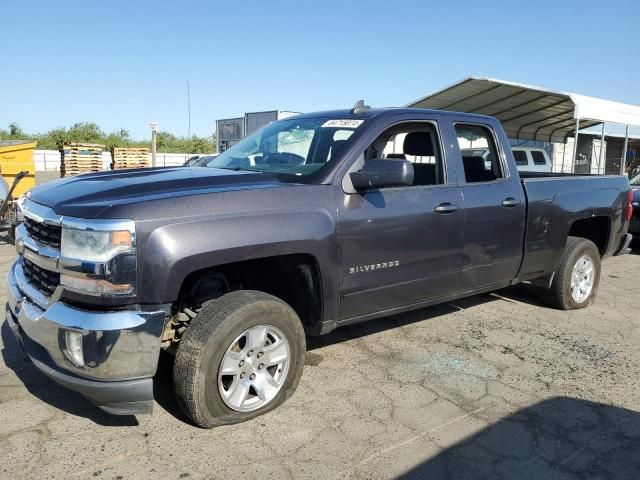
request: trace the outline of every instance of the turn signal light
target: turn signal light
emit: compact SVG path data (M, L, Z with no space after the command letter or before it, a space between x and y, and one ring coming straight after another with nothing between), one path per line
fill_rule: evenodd
M627 220L631 220L633 213L633 191L629 189L628 201L627 216Z

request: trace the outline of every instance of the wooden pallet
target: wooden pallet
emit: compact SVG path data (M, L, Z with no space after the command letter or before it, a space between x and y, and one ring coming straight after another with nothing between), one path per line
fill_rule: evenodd
M65 177L78 175L84 173L90 173L102 171L102 154L105 146L101 144L82 143L74 142L66 142L61 145L60 151L61 153L61 176Z
M84 164L102 164L102 157L64 157L62 159L62 163L69 164L73 163Z
M61 167L70 168L101 168L102 166L102 162L63 162L62 164L61 162Z
M149 149L145 147L120 147L112 149L112 162L111 166L114 170L118 169L141 168L149 167L149 159L148 157Z
M60 172L68 174L76 174L86 172L97 172L102 171L102 169L97 167L83 168L77 168L71 167L73 168L61 168Z
M67 147L71 148L75 148L79 147L84 148L95 148L103 150L106 146L103 144L96 144L80 142L64 142L63 144L63 148L67 148Z
M111 150L116 154L138 153L145 153L145 154L149 152L149 149L146 147L115 147Z
M113 161L112 164L117 165L125 165L123 166L132 165L148 165L148 160L144 159L146 160L124 160L126 161L120 160Z

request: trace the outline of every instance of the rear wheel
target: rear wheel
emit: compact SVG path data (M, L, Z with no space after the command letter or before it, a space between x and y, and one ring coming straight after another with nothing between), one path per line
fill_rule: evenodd
M560 263L555 273L552 284L546 296L548 303L557 308L565 310L583 308L592 304L595 300L600 278L600 254L595 244L587 239L576 237L569 237Z
M276 297L258 291L235 291L206 304L194 319L182 338L176 356L174 367L174 386L179 404L183 410L197 425L205 428L241 422L270 411L293 394L301 376L306 348L304 330L298 317L291 307Z

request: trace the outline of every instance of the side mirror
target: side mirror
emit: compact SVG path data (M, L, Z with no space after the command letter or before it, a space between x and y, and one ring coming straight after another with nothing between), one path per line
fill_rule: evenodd
M358 191L362 191L387 187L402 186L409 186L413 185L414 177L414 172L412 163L405 160L391 159L372 159L365 162L363 167L360 171L350 173L350 178L354 188Z

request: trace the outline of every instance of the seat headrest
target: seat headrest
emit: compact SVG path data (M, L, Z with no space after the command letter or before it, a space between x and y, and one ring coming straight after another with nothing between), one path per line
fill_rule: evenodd
M411 132L406 135L403 145L404 154L415 156L435 156L434 149L431 133L429 132Z
M479 156L463 156L463 163L465 172L486 172L485 162L483 158Z

